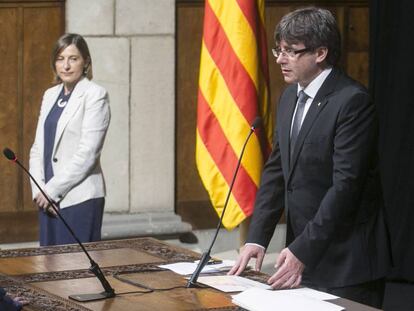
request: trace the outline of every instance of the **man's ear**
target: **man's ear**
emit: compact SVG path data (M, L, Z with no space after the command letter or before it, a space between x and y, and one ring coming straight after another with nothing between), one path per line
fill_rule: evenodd
M316 61L317 63L321 63L325 61L327 57L328 53L328 48L326 47L318 47L316 50L317 56Z

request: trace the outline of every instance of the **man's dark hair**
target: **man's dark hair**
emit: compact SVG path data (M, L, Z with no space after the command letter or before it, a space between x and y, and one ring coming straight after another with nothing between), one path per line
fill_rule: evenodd
M298 9L284 16L276 27L274 37L276 43L278 44L283 40L289 45L301 42L308 48L315 49L322 46L328 48L327 63L331 65L336 65L340 59L341 42L339 30L335 18L329 10L313 7L308 7L306 8Z

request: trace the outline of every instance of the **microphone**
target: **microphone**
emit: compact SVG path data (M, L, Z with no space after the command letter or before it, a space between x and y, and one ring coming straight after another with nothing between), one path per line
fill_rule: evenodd
M14 162L19 165L35 184L40 191L48 201L50 205L61 220L72 236L76 241L79 245L90 261L91 267L88 269L97 277L105 291L100 293L90 294L80 294L70 295L69 298L81 302L85 302L98 300L115 297L115 292L105 277L99 266L91 257L83 245L67 222L65 220L59 211L59 209L54 202L50 199L27 169L20 163L15 154L10 148L4 148L3 153L7 159Z
M232 189L234 185L235 181L241 162L246 146L251 136L255 131L255 130L261 126L262 122L262 117L256 117L253 122L250 128L250 131L245 141L240 154L233 176L225 202L222 213L220 218L212 241L208 249L203 253L201 258L196 268L191 277L187 283L186 287L188 288L197 287L197 280L201 271L205 266L211 258L210 254L217 237L222 224L222 222L228 203Z

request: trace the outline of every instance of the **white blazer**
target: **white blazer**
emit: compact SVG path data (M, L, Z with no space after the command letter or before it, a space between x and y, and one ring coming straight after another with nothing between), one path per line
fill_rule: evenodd
M77 84L59 120L57 125L52 157L52 164L54 175L45 185L44 162L43 156L44 146L44 126L45 120L56 101L64 84L57 85L47 90L44 94L34 142L30 152L30 172L53 201L60 203L60 209L91 199L105 196L105 185L100 163L100 156L110 119L110 114L108 94L104 88L84 77ZM40 192L32 181L32 190L33 198Z

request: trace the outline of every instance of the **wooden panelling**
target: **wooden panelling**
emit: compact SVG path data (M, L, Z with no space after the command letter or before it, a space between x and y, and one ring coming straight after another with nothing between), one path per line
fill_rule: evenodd
M0 41L0 52L1 50L0 65L2 76L0 83L0 145L1 151L7 146L15 150L18 146L20 115L18 104L18 97L17 86L18 78L17 74L19 65L18 54L19 45L18 38L18 10L11 8L0 9L0 27L2 38ZM6 160L2 153L0 163L0 213L12 211L16 209L18 193L18 181L19 171L12 163Z
M366 7L356 7L354 8L350 8L348 12L348 22L346 26L347 41L346 46L347 51L346 55L346 67L348 74L368 87L369 77L369 9Z
M217 219L215 211L212 209L207 192L203 186L196 167L195 158L196 124L198 79L201 47L204 10L204 5L196 5L194 6L184 6L179 9L177 13L177 72L176 81L177 85L176 126L176 210L181 216L183 220L189 222L197 229L202 229L214 227Z
M24 164L28 167L29 156L30 148L33 142L43 93L51 85L53 78L50 62L51 52L56 40L62 33L60 7L48 7L44 8L39 7L35 8L25 8L23 20L31 22L23 24L23 60L22 107L22 115L23 121L22 125L21 156ZM23 186L24 209L33 208L31 197L31 190L28 178L23 178ZM35 28L31 25L36 24Z
M2 212L0 214L0 243L19 242L25 242L37 239L38 229L38 224L37 211L33 210L29 211L20 212L22 211ZM14 208L16 205L14 203Z
M177 122L176 129L176 212L196 228L214 227L218 219L216 214L207 209L212 209L207 193L200 180L195 163L195 143L197 94L204 5L204 1L179 0L176 11L177 16L176 45L177 64L176 68L176 118ZM281 74L280 69L271 53L271 49L274 45L273 35L275 26L285 14L299 7L314 5L324 7L332 11L336 17L341 32L343 49L340 65L354 78L367 86L368 82L369 23L368 0L352 1L283 1L273 0L266 2L266 24L270 78L271 103L276 104L281 93L286 85Z
M183 7L179 9L177 19L177 74L176 78L177 88L177 103L176 119L177 125L176 148L177 152L176 157L178 174L184 177L180 179L176 196L180 198L180 202L185 201L208 200L208 197L204 189L195 166L196 117L198 80L204 11L204 6L198 4L197 6Z
M346 55L347 61L346 59L347 65L347 73L356 80L364 84L367 88L369 81L369 52L348 52Z
M366 7L356 7L354 8L349 8L349 13L347 27L346 31L348 36L347 49L350 51L367 52L369 48L369 26L368 22L369 20L369 9Z
M0 81L0 127L2 135L0 135L0 146L2 150L6 146L14 150L21 162L28 168L29 151L33 141L43 92L51 86L52 76L50 65L50 56L53 45L56 40L64 31L64 0L59 0L51 1L0 1L0 29L2 36L0 43L1 58L0 63L2 69L3 77ZM2 156L0 163L0 168L2 176L0 180L0 242L28 241L37 239L37 215L33 207L28 176L14 164L8 161Z

